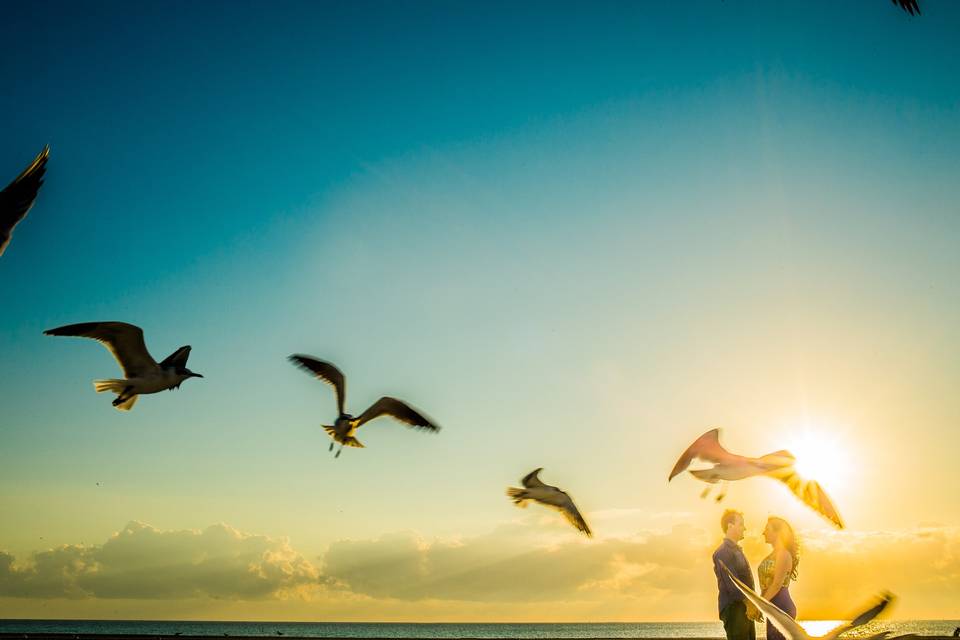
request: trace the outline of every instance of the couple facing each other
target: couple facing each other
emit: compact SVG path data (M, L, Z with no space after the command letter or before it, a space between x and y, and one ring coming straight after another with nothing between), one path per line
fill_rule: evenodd
M713 555L714 570L718 580L719 596L719 612L728 640L756 640L755 621L762 621L762 616L753 604L749 602L724 572L720 563L724 563L738 579L755 589L755 584L750 567L738 543L743 539L745 528L742 512L727 510L722 514L721 527L724 533L724 539ZM769 517L763 533L765 540L774 549L758 566L760 594L792 617L796 617L797 610L788 589L791 580L796 580L799 559L797 539L790 525L783 518ZM767 620L767 640L784 640L784 636Z

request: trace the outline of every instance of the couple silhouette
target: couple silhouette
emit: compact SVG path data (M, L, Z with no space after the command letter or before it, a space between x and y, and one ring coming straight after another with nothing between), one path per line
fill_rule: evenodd
M755 583L750 566L739 543L744 537L745 525L742 513L729 508L722 514L720 525L725 537L713 554L714 571L717 577L719 594L718 599L719 617L723 622L727 640L756 640L755 622L763 622L763 617L759 611L732 582L723 569L725 564L735 576L750 587L755 589ZM792 617L796 618L797 608L789 593L789 583L797 578L797 567L799 560L797 540L792 528L784 519L770 516L763 531L766 542L771 545L772 551L758 566L758 575L761 595ZM784 636L767 620L766 636L768 640L784 640Z

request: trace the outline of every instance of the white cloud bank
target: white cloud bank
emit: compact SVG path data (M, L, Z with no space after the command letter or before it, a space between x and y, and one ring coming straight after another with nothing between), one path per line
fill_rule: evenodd
M86 546L70 545L34 553L30 561L19 567L10 555L0 551L0 596L35 598L123 598L162 599L196 597L251 599L286 596L303 588L322 583L319 569L294 551L285 540L272 540L263 536L245 534L222 524L210 526L202 531L162 531L140 522L132 522L101 545Z

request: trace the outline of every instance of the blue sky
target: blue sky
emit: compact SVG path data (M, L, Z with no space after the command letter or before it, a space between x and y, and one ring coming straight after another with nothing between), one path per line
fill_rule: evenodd
M711 527L716 511L695 499L700 489L662 482L678 449L709 426L725 425L734 444L760 452L780 448L785 433L809 420L852 441L872 433L880 461L894 465L896 448L919 432L912 455L931 464L918 478L868 477L878 497L956 482L958 339L960 84L960 5L929 0L915 19L883 0L837 3L826 10L814 3L725 1L684 3L196 3L53 3L10 7L1 26L4 142L0 174L14 177L44 143L52 145L46 185L0 262L0 404L3 408L0 455L0 547L22 557L46 545L100 542L133 519L165 529L199 529L218 522L269 536L289 536L294 546L316 556L338 541L412 530L426 536L478 535L517 516L502 489L535 466L598 510L643 509L626 527L652 526L674 510L698 526ZM173 393L144 398L129 415L115 412L89 381L117 374L107 352L93 342L43 337L42 330L67 323L110 319L138 323L155 358L191 343L190 367L206 376ZM357 412L384 393L407 398L445 426L436 438L388 423L367 427L366 448L329 461L320 425L333 420L333 394L284 361L294 351L335 360L348 374L348 406ZM909 502L893 522L881 498L849 495L846 518L864 529L960 521L933 497ZM765 516L774 490L746 488L740 498ZM799 509L788 512L810 528L822 523Z

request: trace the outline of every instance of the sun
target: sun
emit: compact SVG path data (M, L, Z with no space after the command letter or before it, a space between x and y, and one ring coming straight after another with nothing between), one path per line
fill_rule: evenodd
M808 480L817 480L826 491L841 489L845 486L850 464L847 449L836 435L825 431L811 428L802 428L797 436L789 442L788 449L796 458L795 467L799 474Z

